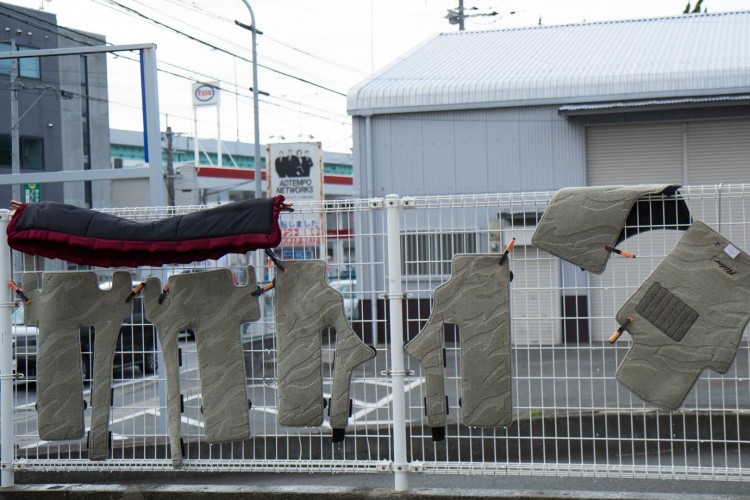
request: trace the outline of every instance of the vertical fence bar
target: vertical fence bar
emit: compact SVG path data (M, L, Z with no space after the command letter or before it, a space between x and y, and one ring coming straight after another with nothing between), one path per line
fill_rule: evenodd
M395 486L395 491L405 491L408 487L407 471L408 467L406 452L405 394L404 381L405 376L404 365L402 311L403 297L402 289L400 228L400 198L396 195L391 194L386 197L386 228L388 253L387 257L388 265L388 290L387 294L389 305L388 327L390 342L391 368L393 435L393 466Z
M12 293L9 287L2 285L0 295L0 486L4 488L14 486L14 474L12 465L14 460L15 438L15 431L13 411L13 404L14 376L12 362L12 331L11 318L13 303ZM10 212L4 209L0 214L0 284L6 283L12 279L10 257L11 251L7 243L6 229L10 219Z

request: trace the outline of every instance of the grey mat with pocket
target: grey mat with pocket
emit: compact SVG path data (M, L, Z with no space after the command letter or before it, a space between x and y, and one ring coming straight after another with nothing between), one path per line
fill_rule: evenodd
M600 274L605 270L611 252L605 249L607 245L614 247L638 198L646 195L663 193L670 185L636 185L634 186L615 186L564 188L556 193L543 215L532 237L532 244L537 247L593 273Z
M277 272L275 296L278 380L278 419L280 424L286 426L317 426L323 423L323 403L322 358L321 354L323 329L333 328L336 332L333 378L331 390L330 424L335 433L342 433L348 422L350 395L350 380L353 369L362 363L375 357L375 350L362 342L353 331L345 315L342 295L326 283L326 263L322 261L281 261L287 272Z
M623 324L629 316L633 320L626 328L632 337L633 345L618 369L617 379L642 399L658 407L670 410L679 408L704 368L709 368L723 374L731 367L744 329L750 318L750 257L702 222L695 222L675 247L617 313L617 321Z
M446 408L444 378L444 340L443 325L455 324L459 328L461 369L461 406L462 422L469 426L508 426L512 421L511 365L509 277L508 261L499 266L500 254L458 254L453 257L451 278L435 289L430 318L425 326L405 347L405 352L421 362L426 378L426 399L428 423L432 428L443 427L446 423Z
M84 404L82 394L80 326L93 325L95 333L92 402L93 406L89 457L94 460L107 458L109 410L111 403L111 388L114 353L122 321L132 307L125 300L131 292L131 278L128 272L114 272L112 289L107 291L99 289L97 273L87 272L45 272L42 276L42 288L38 289L38 276L32 272L23 275L23 288L30 301L25 307L25 323L39 327L37 351L37 404L39 436L45 440L61 440L80 439L84 433Z
M248 282L247 286L235 286L230 269L222 269L171 276L168 280L169 293L159 305L159 299L162 289L159 278L148 278L143 293L144 313L156 327L165 364L167 384L167 414L173 466L179 468L182 464L182 451L180 441L180 411L181 407L179 357L177 342L179 332L190 329L195 333L202 398L202 410L205 427L205 438L210 444L247 439L250 435L246 377L240 331L242 323L257 321L260 317L258 298L251 294L257 289L254 267L247 266Z

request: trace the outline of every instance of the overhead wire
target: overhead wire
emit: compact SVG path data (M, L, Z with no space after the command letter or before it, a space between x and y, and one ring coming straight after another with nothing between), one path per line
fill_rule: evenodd
M311 58L363 75L368 72L342 64L339 62L316 55L275 38L267 33L264 33L264 38ZM166 0L169 2L182 7L230 24L234 24L234 20L215 13L186 0Z
M97 45L104 43L108 45L113 45L112 43L104 41L97 37L69 28L58 27L57 25L46 20L37 18L33 20L16 16L7 13L3 14L10 18L42 30L56 29L61 28L57 35L79 44L90 45L77 38L63 33L63 31L67 31L88 39L92 41ZM298 109L300 105L323 112L327 112L325 110L274 96L277 99L294 104L297 108L290 108L277 103L272 103L261 98L261 102L291 111L331 121L338 123L340 120L304 111ZM207 77L214 80L219 80L214 76L209 75L188 68L164 61L160 61L160 65L165 65L185 71ZM193 78L162 68L158 68L159 72L166 74L195 83L201 80ZM23 11L14 8L6 4L0 4L0 9L8 10L21 15L26 15ZM132 62L139 63L138 59L126 55L122 53L115 53L112 57L118 57ZM235 94L240 97L248 99L252 96L235 91L232 91L228 89L221 89L231 94ZM34 21L38 21L43 24L34 23ZM114 104L125 105L124 103L116 103ZM237 90L240 87L235 84Z
M114 45L110 42L107 42L101 38L73 29L60 26L44 19L37 18L33 20L26 18L27 14L6 4L0 4L0 9L4 9L7 17L27 24L38 29L48 31L52 28L56 30L59 36L81 45ZM295 108L276 102L271 102L266 99L259 100L267 105L339 124L346 125L350 123L350 117L346 115L340 115L309 105L275 96L272 98L284 103L293 104ZM162 68L156 68L159 72L192 82L199 82L196 78ZM166 65L190 73L198 74L216 80L220 79L188 68L164 61L160 61L160 65ZM140 106L133 105L108 99L96 98L97 100L119 106L140 110ZM250 95L239 92L239 86L234 83L235 91L227 89L223 90L244 100L251 99ZM141 62L136 58L127 56L123 53L112 53L112 57L124 59L136 63ZM159 114L173 116L188 120L189 118L173 112L166 112L162 109ZM318 113L302 110L302 107L329 114L333 116L325 116ZM82 39L88 39L93 43L87 43ZM20 16L13 15L14 12ZM243 59L247 62L251 60Z
M118 7L122 10L131 13L167 30L185 37L195 42L252 64L252 61L240 55L197 37L155 19L137 10L123 4L115 0L91 0L104 6L103 2L107 2ZM282 71L264 64L256 63L258 67L261 67L272 72L288 77L301 82L341 96L346 97L345 93L336 90L300 77Z

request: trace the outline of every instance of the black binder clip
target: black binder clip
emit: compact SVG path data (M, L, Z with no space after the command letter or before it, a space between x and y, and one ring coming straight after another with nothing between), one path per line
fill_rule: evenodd
M275 264L277 268L283 272L286 272L286 269L280 261L274 252L270 249L265 249L265 253L269 258Z
M158 300L158 304L161 305L169 294L169 284L167 283L164 287L161 294L159 295Z

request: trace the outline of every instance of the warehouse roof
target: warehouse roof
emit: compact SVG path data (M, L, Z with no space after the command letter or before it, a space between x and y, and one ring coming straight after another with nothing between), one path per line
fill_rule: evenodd
M634 99L726 95L750 92L750 12L681 15L669 17L484 31L467 31L438 34L350 90L348 96L348 110L351 115L552 104L588 103Z

